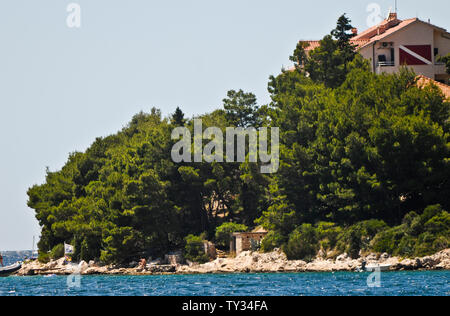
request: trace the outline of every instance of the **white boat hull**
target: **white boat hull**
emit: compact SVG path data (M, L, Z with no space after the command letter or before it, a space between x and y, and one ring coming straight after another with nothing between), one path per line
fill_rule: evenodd
M387 264L385 265L369 265L365 267L365 271L370 272L379 271L383 272L384 271L389 271L391 267L392 266Z

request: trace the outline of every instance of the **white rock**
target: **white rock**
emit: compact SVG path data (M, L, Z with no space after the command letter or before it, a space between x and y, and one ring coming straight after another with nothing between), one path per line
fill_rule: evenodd
M78 265L78 269L80 273L84 273L89 267L89 266L85 261L81 261Z
M349 254L345 253L340 255L336 258L336 261L344 261L348 259L348 255Z

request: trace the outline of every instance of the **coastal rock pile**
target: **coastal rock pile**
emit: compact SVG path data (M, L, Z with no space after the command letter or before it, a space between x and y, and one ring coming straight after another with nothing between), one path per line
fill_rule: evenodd
M36 260L25 262L20 270L15 275L22 276L45 275L69 275L73 274L88 275L148 275L155 274L176 273L176 265L149 265L144 269L141 267L126 268L118 266L108 265L110 266L100 266L92 261L88 263L82 261L78 264L67 264L63 258L52 261L46 264L41 263Z
M346 254L342 254L334 260L318 257L313 261L308 263L300 260L290 261L281 250L277 249L271 253L243 252L234 258L220 258L205 264L173 265L149 264L145 269L141 267L128 268L113 266L99 266L92 262L87 263L83 261L77 265L64 263L64 258L44 264L34 261L30 261L25 263L17 275L21 276L36 275L68 275L73 274L90 275L94 274L129 275L172 274L174 273L183 274L229 273L310 272L354 271L362 266L363 260L368 265L382 265L389 266L392 271L425 269L429 270L450 270L450 248L430 256L413 259L404 259L396 257L391 257L387 254L369 254L353 260Z
M305 271L306 269L307 263L303 261L289 261L286 256L282 251L277 249L273 252L264 254L262 253L246 251L241 253L236 258L219 258L211 262L202 265L180 266L176 269L178 273L223 273L246 272L288 272Z
M78 264L67 264L63 258L57 260L53 260L46 264L41 263L37 260L25 262L22 267L17 273L17 275L22 276L45 275L49 275L53 274L58 275L85 274L102 274L107 271L107 267L97 267L94 262L87 263L83 261Z
M368 265L381 265L390 266L390 270L416 270L420 269L435 270L450 270L450 249L442 251L432 256L414 259L404 259L396 257L390 257L387 253L380 256L376 254L369 254L358 259L352 259L347 254L343 254L337 257L336 260L326 259L319 257L313 261L308 263L300 260L288 261L286 255L278 249L273 252L265 254L254 252L243 252L235 258L219 258L211 262L202 265L178 266L177 273L187 274L206 273L223 273L246 272L252 273L267 272L321 272L344 271L354 271L362 267L363 261Z
M392 269L397 270L415 270L419 269L432 270L450 270L450 249L446 249L431 256L427 256L422 258L408 259L400 260L397 262L393 263Z

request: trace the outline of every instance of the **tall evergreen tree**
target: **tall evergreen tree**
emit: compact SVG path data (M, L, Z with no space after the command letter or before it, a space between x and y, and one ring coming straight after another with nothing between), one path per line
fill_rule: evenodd
M308 61L308 57L306 52L306 48L310 45L307 43L302 41L297 44L297 45L292 56L289 57L290 61L294 62L294 64L297 70L301 70L306 64Z
M175 126L184 126L186 122L184 113L183 112L180 108L181 107L177 107L171 118L171 123Z
M341 48L349 42L350 40L354 35L352 32L348 33L354 28L351 24L351 20L347 17L346 18L346 14L343 14L343 15L339 17L336 28L331 31L331 35L337 40L339 45Z
M227 98L223 99L224 108L226 113L226 117L229 123L233 126L245 128L248 127L253 127L257 128L260 124L259 112L259 108L257 104L257 100L256 96L252 93L247 93L242 90L237 91L233 90L229 90L227 94Z
M338 46L343 56L344 62L344 67L347 72L347 67L348 63L352 61L356 54L356 47L349 40L354 36L353 32L348 33L355 28L351 24L351 20L344 14L338 19L336 28L331 32L332 36L337 40Z

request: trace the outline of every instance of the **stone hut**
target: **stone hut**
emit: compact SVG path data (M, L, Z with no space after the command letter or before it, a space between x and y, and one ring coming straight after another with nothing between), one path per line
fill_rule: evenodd
M205 241L203 244L204 249L205 253L209 258L214 260L215 259L217 258L217 253L216 248L214 244L215 243L208 242L210 241Z
M172 265L177 265L182 264L184 263L184 259L182 251L174 251L176 252L172 252L166 255L164 259L165 263Z
M230 246L230 251L235 253L237 255L244 251L255 251L259 249L261 242L268 233L268 232L263 229L259 228L251 232L245 232L233 233L232 236Z

